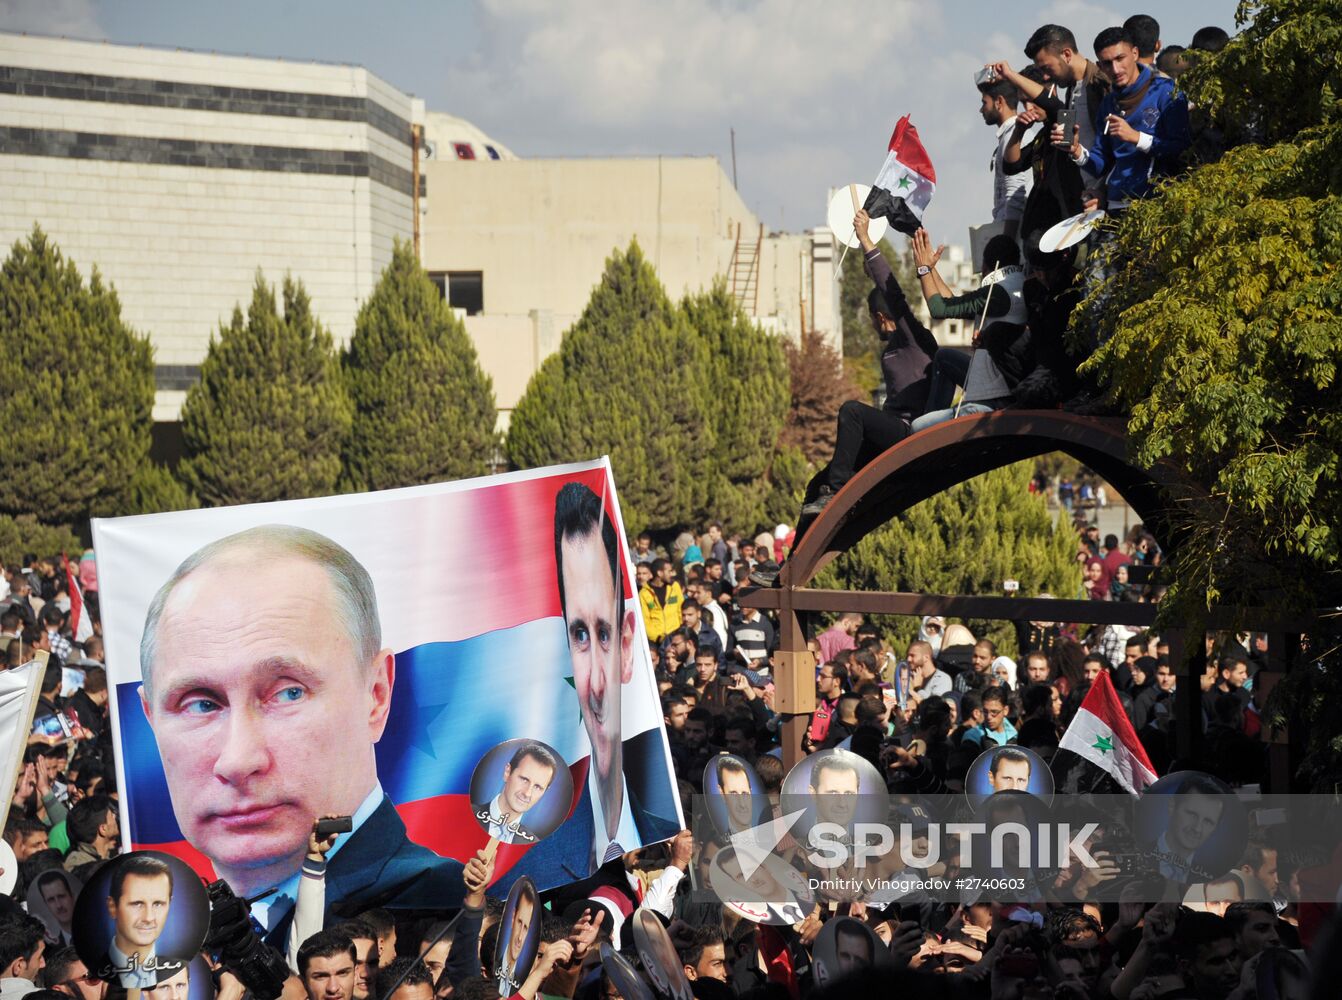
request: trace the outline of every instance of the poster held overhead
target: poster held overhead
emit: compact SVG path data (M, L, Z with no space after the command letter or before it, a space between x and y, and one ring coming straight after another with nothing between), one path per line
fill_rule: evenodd
M575 791L554 833L544 841L499 844L496 894L528 872L540 890L588 876L613 843L627 850L673 837L683 826L645 635L635 607L618 503L607 460L377 493L95 521L124 827L129 845L177 855L206 877L222 877L242 896L294 885L312 821L320 815L350 815L353 829L339 837L328 864L327 903L336 913L374 906L439 908L460 902L462 864L490 841L472 809L472 773L488 750L510 740L531 739L550 749ZM269 934L282 937L288 922L283 901L267 909Z
M830 201L827 212L827 223L837 241L844 244L846 248L857 248L859 244L853 225L853 218L861 208L871 189L866 184L849 184L835 192ZM873 242L879 244L888 231L888 221L883 218L873 218L869 228L869 234Z

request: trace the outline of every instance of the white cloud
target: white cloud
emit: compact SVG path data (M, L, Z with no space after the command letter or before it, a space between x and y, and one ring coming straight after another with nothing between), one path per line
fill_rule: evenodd
M492 93L498 106L521 100L560 110L572 123L601 128L642 127L653 121L674 129L704 120L746 115L806 127L827 116L834 91L860 87L865 79L891 87L908 78L902 65L917 43L914 25L929 16L910 0L896 0L876 8L851 3L817 4L810 0L756 0L746 3L717 0L578 0L552 5L529 0L484 0L481 13L488 25L486 44L473 60L452 75L453 86Z
M76 38L101 39L104 35L93 0L0 0L0 30L11 32L27 32Z
M990 216L992 131L981 123L972 76L988 59L1003 58L1019 66L1025 41L1036 27L1050 21L1066 24L1085 40L1117 17L1106 5L1079 0L1023 3L1009 10L994 2L934 4L904 0L875 4L853 0L567 0L478 0L478 43L472 56L449 70L442 89L454 103L445 109L468 116L523 155L717 154L728 171L728 130L736 127L741 190L747 202L770 226L798 229L823 223L826 191L833 186L870 181L880 166L891 129L902 114L910 113L938 173L938 191L926 219L938 238L963 244L966 228Z

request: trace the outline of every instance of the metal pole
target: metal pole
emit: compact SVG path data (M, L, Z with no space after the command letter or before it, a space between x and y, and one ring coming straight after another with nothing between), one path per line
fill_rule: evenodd
M412 226L413 240L413 247L417 260L421 260L420 185L420 158L422 131L422 126L412 123L411 130L412 162L412 208L413 222Z
M731 156L733 188L738 189L737 180L737 163L736 156L735 133L734 128L730 128L730 134Z

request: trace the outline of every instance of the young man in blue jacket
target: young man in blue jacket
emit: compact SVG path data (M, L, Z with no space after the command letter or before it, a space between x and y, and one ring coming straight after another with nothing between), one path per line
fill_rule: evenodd
M1100 105L1099 128L1092 147L1084 149L1079 140L1079 128L1074 128L1072 136L1063 138L1055 131L1055 139L1068 144L1072 161L1092 176L1105 178L1106 210L1111 214L1127 208L1131 201L1150 193L1156 180L1177 170L1179 156L1190 144L1187 97L1176 91L1174 82L1139 62L1139 50L1128 32L1122 27L1109 27L1094 39L1098 66L1114 85Z

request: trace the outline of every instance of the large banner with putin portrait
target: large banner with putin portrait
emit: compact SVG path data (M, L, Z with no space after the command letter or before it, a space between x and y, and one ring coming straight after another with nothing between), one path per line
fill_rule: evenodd
M501 894L524 873L541 889L585 877L618 854L674 836L684 826L609 462L603 461L383 492L94 521L124 837L127 846L175 855L205 876L224 878L240 896L278 888L276 912L292 901L313 820L323 816L352 817L329 856L325 899L336 915L375 906L442 907L461 895L461 864L488 844L496 851L494 893Z

